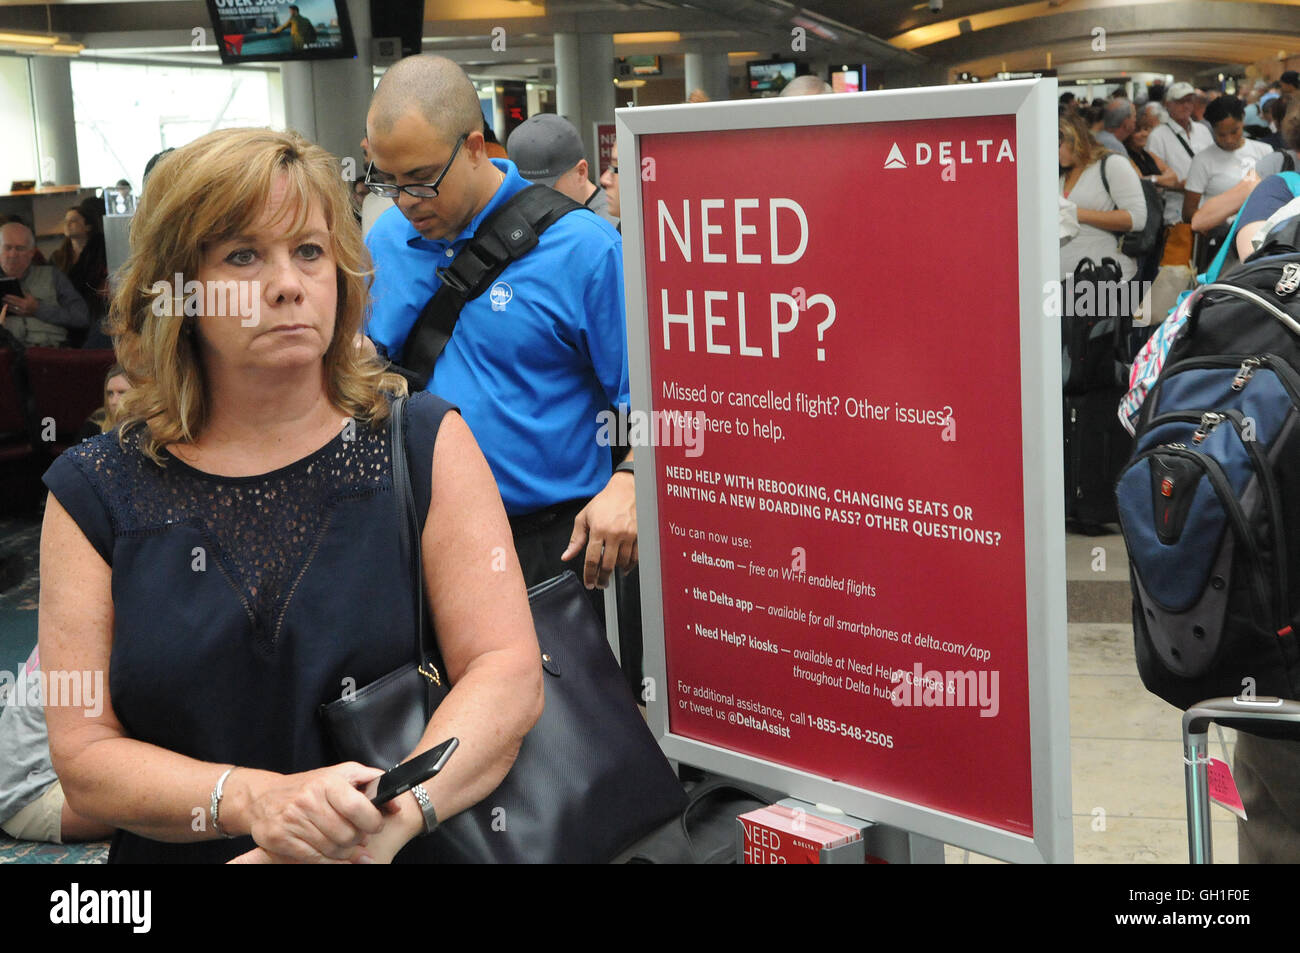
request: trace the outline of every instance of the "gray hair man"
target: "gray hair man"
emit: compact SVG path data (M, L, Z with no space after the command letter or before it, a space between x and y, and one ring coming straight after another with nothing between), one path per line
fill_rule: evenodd
M614 225L618 225L618 216L610 209L607 193L590 181L588 164L583 143L577 131L567 119L554 114L540 114L529 118L515 129L510 136L507 147L511 160L515 162L520 174L528 180L548 186L584 205Z
M6 278L16 279L20 286L21 294L5 294L0 302L3 313L0 324L23 345L59 347L67 343L69 329L83 329L89 327L89 314L84 300L70 281L52 265L35 265L36 241L32 232L25 224L12 222L0 228L0 270Z
M1196 91L1188 82L1175 82L1163 98L1168 118L1151 131L1146 150L1161 159L1168 167L1174 170L1179 180L1176 185L1165 189L1165 224L1174 224L1182 221L1184 186L1194 156L1214 144L1212 134L1205 126L1191 121Z
M1095 136L1104 148L1121 155L1127 155L1126 140L1136 128L1136 119L1133 105L1128 99L1116 99L1105 107L1103 119L1103 130Z

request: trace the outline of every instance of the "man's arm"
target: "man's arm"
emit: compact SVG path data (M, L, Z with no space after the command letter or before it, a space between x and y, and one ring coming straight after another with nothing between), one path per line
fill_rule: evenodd
M1172 141L1172 135L1164 126L1157 126L1150 134L1148 141L1147 150L1163 167L1161 171L1163 176L1166 172L1172 173L1173 182L1158 182L1166 191L1180 192L1184 190L1185 181L1179 177L1173 163L1171 154L1173 149L1183 151L1181 145Z
M53 273L57 298L57 302L39 301L34 316L40 320L70 329L86 328L89 324L89 313L85 301L66 277L56 269Z
M576 516L570 542L561 558L567 560L586 549L583 579L587 588L606 587L615 566L626 571L635 566L638 556L634 481L630 472L617 472L612 474L604 489ZM584 297L583 328L594 372L611 404L623 408L630 407L621 239L610 245L594 267ZM631 461L634 453L630 452L625 460Z

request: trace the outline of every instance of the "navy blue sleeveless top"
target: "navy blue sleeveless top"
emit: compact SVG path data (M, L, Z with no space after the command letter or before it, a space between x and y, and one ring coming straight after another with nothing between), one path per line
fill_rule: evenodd
M395 669L414 658L414 589L399 548L399 504L393 493L387 425L376 430L359 423L307 457L262 476L228 477L202 473L169 456L164 467L152 462L129 436L124 449L113 432L64 451L45 474L44 482L112 570L114 627L108 679L114 711L130 737L204 761L293 773L337 763L318 713L318 707ZM254 847L251 837L173 845L118 831L109 862L223 862ZM408 401L407 436L413 488L422 523L429 505L432 455L438 427L451 405L423 391Z

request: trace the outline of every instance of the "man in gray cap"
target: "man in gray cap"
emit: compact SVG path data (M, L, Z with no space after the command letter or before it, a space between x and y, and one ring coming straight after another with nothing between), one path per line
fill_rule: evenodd
M1147 151L1159 158L1178 175L1179 184L1165 191L1165 224L1173 224L1182 221L1183 185L1190 170L1193 156L1214 144L1210 130L1191 120L1197 91L1187 82L1177 82L1170 87L1164 99L1168 119L1152 130L1146 147Z
M588 164L583 143L577 131L569 121L555 114L538 114L528 119L514 130L508 141L507 148L521 175L530 181L548 186L584 205L614 225L618 225L618 218L610 212L607 194L590 181Z

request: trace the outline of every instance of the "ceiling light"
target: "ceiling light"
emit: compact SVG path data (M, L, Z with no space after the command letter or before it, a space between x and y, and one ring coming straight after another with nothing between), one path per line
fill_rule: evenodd
M41 35L0 32L0 46L23 46L44 47L53 46L61 41L55 35Z

